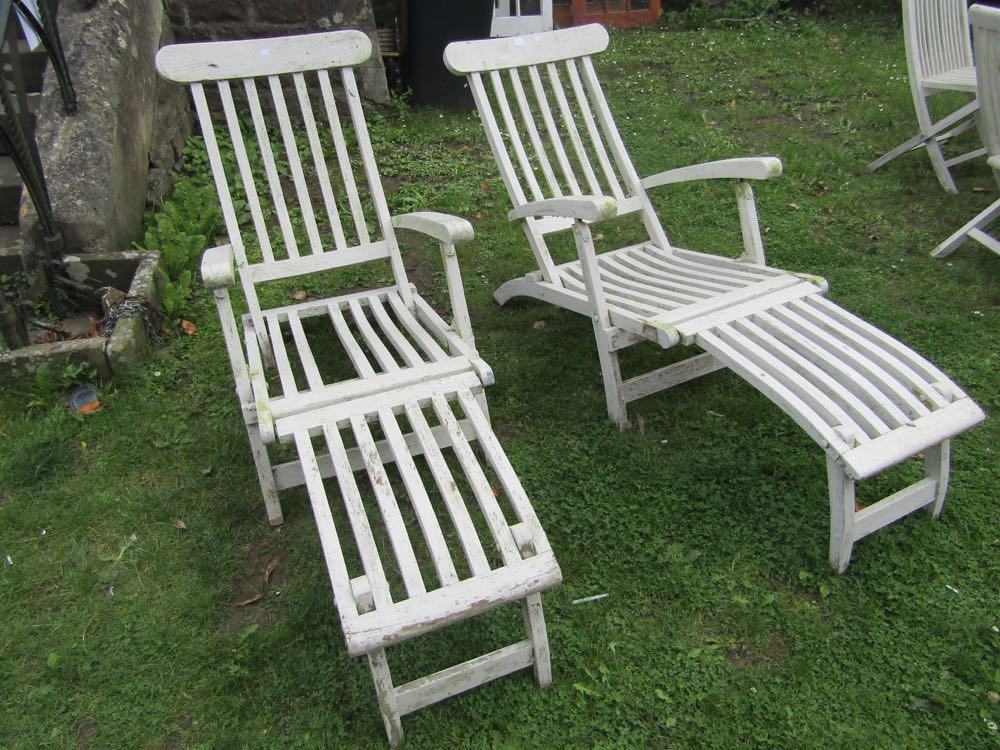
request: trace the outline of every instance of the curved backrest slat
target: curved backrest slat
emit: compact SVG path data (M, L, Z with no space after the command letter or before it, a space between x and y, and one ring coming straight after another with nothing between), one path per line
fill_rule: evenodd
M590 55L605 51L609 41L608 31L597 23L585 26L513 37L450 43L445 50L444 61L449 70L459 75L518 67L543 65L570 58Z
M977 72L980 108L978 125L981 137L990 155L995 156L1000 154L1000 8L978 5L974 5L970 10L975 46L975 60Z
M372 51L372 43L367 35L360 31L348 30L277 38L194 43L164 47L156 56L156 66L160 76L178 83L189 83L271 76L358 65L369 59Z

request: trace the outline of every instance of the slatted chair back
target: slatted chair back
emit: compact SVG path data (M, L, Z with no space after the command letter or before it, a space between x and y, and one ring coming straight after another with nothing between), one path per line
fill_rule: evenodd
M978 5L974 5L970 11L975 42L975 58L979 88L978 98L980 103L979 124L980 135L990 156L1000 155L1000 8Z
M163 48L156 60L161 76L180 83L189 84L248 307L262 342L267 342L256 285L266 282L388 258L403 301L410 306L411 296L372 149L353 67L371 56L372 44L366 35L357 31L338 31L297 37L203 43Z
M467 77L494 156L514 208L548 198L596 195L614 198L618 216L639 212L651 239L664 249L670 246L623 143L594 70L591 57L608 47L608 31L596 24L546 33L543 39L534 35L448 45L444 60L451 71ZM556 283L554 266L544 240L545 234L570 228L572 220L555 217L525 220L524 227L544 279Z
M917 84L925 84L927 80L937 76L944 76L953 71L973 66L973 55L969 29L969 20L966 0L903 0L904 40L908 58L910 75L917 77Z

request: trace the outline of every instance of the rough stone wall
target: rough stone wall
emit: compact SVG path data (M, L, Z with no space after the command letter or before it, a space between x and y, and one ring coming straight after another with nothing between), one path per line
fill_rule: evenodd
M161 85L152 64L165 24L162 0L62 0L58 17L59 29L79 105L76 115L65 115L54 74L48 71L37 117L36 136L54 212L66 241L67 254L128 250L139 235L146 202L150 163L164 172L161 188L170 184L165 172L172 167L191 128L186 94L177 87ZM23 264L30 271L35 265L42 234L29 200L22 207L21 231ZM162 114L158 125L156 114L158 105Z
M368 34L376 51L372 58L357 71L363 96L377 102L387 102L389 97L384 67L377 51L379 49L371 0L163 0L179 41L194 41L267 37L345 28L361 30Z

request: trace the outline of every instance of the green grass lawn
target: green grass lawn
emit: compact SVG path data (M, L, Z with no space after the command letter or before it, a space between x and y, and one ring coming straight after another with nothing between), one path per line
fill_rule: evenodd
M859 543L846 576L835 577L827 566L828 502L822 452L774 406L732 374L721 372L634 404L645 430L619 434L608 420L589 320L531 301L496 307L492 289L531 268L522 233L506 221L507 201L475 116L395 107L370 122L394 210L437 209L473 219L478 237L459 252L478 345L498 381L488 391L495 427L532 500L562 566L565 583L545 596L555 684L542 692L524 672L403 719L409 748L621 747L998 748L1000 673L1000 509L1000 429L994 419L954 441L950 501L939 524L916 516ZM184 315L199 326L102 388L103 411L82 419L20 382L0 385L0 749L383 748L383 730L366 662L346 656L311 512L301 489L284 494L285 526L267 527L212 301L200 290ZM758 187L758 205L771 264L828 278L831 298L909 344L945 370L990 413L1000 407L1000 258L971 243L943 262L927 256L935 244L995 198L996 184L983 162L959 167L957 197L940 190L924 153L908 154L871 175L865 164L911 134L914 127L898 18L888 15L790 19L750 27L616 32L598 67L640 174L705 160L751 154L781 156L786 174ZM740 236L731 184L707 183L654 192L674 244L736 255ZM390 650L395 679L402 681L510 641L520 626L520 613L513 606ZM446 300L436 246L410 243L406 261L425 294L437 304ZM920 475L913 461L865 485L861 501L881 496ZM653 346L627 351L626 369L654 366L664 354ZM615 225L602 230L607 245L634 229ZM609 597L581 606L571 600L603 592ZM277 559L267 586L261 571ZM296 287L276 290L289 302Z

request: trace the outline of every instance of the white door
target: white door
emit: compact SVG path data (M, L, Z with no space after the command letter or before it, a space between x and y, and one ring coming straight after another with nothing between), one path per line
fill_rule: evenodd
M496 0L493 20L491 30L491 36L496 37L514 36L551 30L553 26L552 0Z

